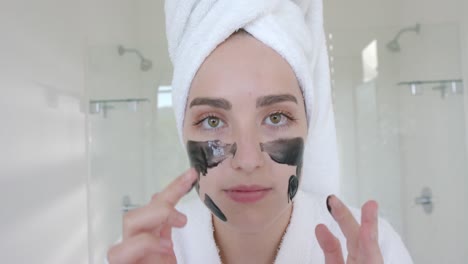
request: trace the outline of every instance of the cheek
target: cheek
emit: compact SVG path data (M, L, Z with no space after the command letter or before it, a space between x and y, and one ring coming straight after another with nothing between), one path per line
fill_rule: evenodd
M289 177L293 175L296 175L296 169L295 167L277 163L273 161L269 161L270 171L270 176L279 190L280 188L282 192L283 191L287 189Z
M225 222L228 220L225 214L225 209L226 209L223 205L221 197L222 188L221 190L220 185L220 176L218 172L223 170L219 167L210 170L205 176L201 175L199 182L198 196L211 212L221 220Z
M219 179L218 178L216 174L213 170L212 170L208 172L206 176L200 176L200 195L203 195L203 193L208 193L212 195L217 191L215 191L217 188Z
M204 193L208 193L210 195L214 197L218 197L221 193L223 189L228 181L226 178L226 173L229 169L224 166L227 166L228 160L225 160L220 164L216 167L208 170L207 174L205 176L201 175L200 176L199 186L200 188L199 196L202 198L204 197Z

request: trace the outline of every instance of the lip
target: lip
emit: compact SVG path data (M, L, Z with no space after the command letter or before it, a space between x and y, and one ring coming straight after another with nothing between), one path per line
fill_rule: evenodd
M234 187L224 190L228 197L234 201L240 203L253 203L258 201L264 198L272 189L267 187L256 185L239 185Z

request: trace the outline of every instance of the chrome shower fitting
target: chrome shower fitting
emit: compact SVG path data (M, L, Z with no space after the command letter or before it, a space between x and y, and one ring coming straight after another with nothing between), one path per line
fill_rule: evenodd
M120 45L118 47L118 52L121 56L128 52L135 53L140 59L141 60L140 65L140 69L143 71L147 71L151 69L152 67L152 61L144 57L139 50L131 48L125 48L124 46Z
M440 80L416 80L405 82L400 82L396 85L401 86L409 86L412 95L423 95L424 86L431 85L433 91L439 91L442 98L446 98L450 94L455 95L459 94L463 94L463 79L444 79Z
M400 42L399 44L399 39L403 33L408 32L415 32L419 34L420 30L421 27L419 23L414 26L401 29L391 41L387 43L387 47L390 51L395 52L399 52L401 49Z

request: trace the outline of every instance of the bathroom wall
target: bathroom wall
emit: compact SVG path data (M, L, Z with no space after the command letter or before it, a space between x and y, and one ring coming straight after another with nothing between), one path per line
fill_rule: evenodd
M87 196L87 168L85 127L86 123L86 106L84 98L84 72L83 47L84 33L81 1L60 1L54 0L34 1L16 0L0 2L0 90L2 94L0 98L0 195L1 201L0 220L0 258L2 263L88 263Z
M153 24L162 18L162 1L137 2L124 0L116 1L43 1L39 4L31 1L2 1L0 5L0 31L2 35L0 46L0 86L3 93L0 100L2 126L0 144L3 148L0 169L0 190L4 203L1 213L2 218L1 259L9 263L101 263L109 246L120 235L122 214L121 210L122 196L127 193L136 204L146 202L145 177L154 171L148 153L155 150L150 141L154 124L151 103L155 102L156 88L161 77L167 85L168 75L158 75L162 67L169 73L168 62L157 64L165 44L163 26ZM89 108L88 100L139 98L149 97L152 102L141 103L136 109L130 104L110 104L108 114L86 114ZM144 74L139 68L139 60L134 54L118 55L117 44L139 49L155 63L154 69ZM154 89L151 94L145 94L144 86ZM89 171L89 191L87 189Z
M460 45L462 47L468 47L468 16L464 15L464 14L468 13L468 1L461 1L461 7L459 12L461 19L461 27L460 32L461 30ZM462 60L461 58L462 63L463 79L468 80L468 48L462 48ZM466 149L468 149L468 113L465 116L465 121L466 145ZM464 101L465 113L468 112L468 93L464 92ZM468 86L465 82L464 86L466 90Z
M467 231L464 227L449 224L468 221L465 210L458 208L454 200L468 201L468 193L465 188L467 184L466 150L464 143L464 114L463 96L459 94L455 95L450 92L445 96L438 90L432 90L438 85L425 85L423 94L416 96L410 95L408 87L399 90L400 114L400 147L402 187L402 202L405 238L409 247L418 263L460 263L468 258L466 254L468 241L465 236L457 235ZM460 78L462 74L460 36L460 24L443 23L432 26L421 32L420 40L406 41L405 50L399 58L399 76L401 80L428 79L447 79ZM414 199L421 195L422 190L427 187L431 188L434 198L434 211L429 214L425 213L422 207L414 203ZM437 254L428 254L428 252L437 252Z
M88 3L86 7L86 18L87 22L85 50L85 73L86 89L90 100L95 100L100 105L101 111L93 111L89 116L88 123L89 145L89 223L90 263L102 263L109 247L119 238L122 228L122 204L124 196L128 196L132 204L141 204L144 200L144 189L145 149L147 145L147 140L151 109L149 101L135 102L113 102L108 100L142 99L142 75L146 73L140 69L140 58L134 53L129 52L122 55L118 54L118 45L128 48L139 49L138 34L137 29L138 7L135 1L125 0L101 0Z
M398 30L399 26L393 26L385 19L389 19L387 11L397 8L392 5L380 5L359 1L348 7L361 15L340 14L341 10L346 9L346 3L338 2L326 2L325 7L325 19L329 48L332 82L341 167L341 195L349 205L359 207L368 199L375 199L381 204L381 214L393 224L399 232L402 228L401 220L398 132L398 113L397 105L398 95L393 87L396 79L394 70L396 63L392 56L385 48L385 40L391 39ZM378 66L374 77L365 76L363 68L363 53L366 48L369 52L377 54Z
M394 1L378 2L365 0L349 2L325 1L325 17L330 47L333 86L342 172L342 195L350 205L359 206L367 199L375 199L379 202L382 216L388 220L402 236L417 263L460 263L466 260L467 229L451 225L452 221L459 223L468 221L468 211L454 208L454 199L465 204L468 200L467 184L466 133L466 94L444 98L430 87L426 87L425 95L411 96L408 87L396 86L399 81L437 79L464 78L466 84L467 60L466 1ZM363 80L363 50L376 40L378 64L376 78ZM414 198L418 196L425 185L432 186L434 193L435 212L428 217L419 206L414 204ZM413 25L417 22L422 23L421 34L405 34L399 39L403 50L398 53L391 53L385 46L401 28Z
M170 106L171 100L170 93L164 93L160 91L160 86L170 86L172 78L172 64L169 57L165 29L164 1L137 0L138 12L137 27L139 46L143 52L153 59L154 65L154 70L149 74L142 75L142 93L144 97L151 99L151 123L150 128L151 134L148 140L149 146L145 155L148 160L145 172L145 193L147 201L156 192L161 191L163 187L167 186L170 181L185 170L188 166L185 152L179 140L175 124L174 114ZM158 103L163 103L167 106L158 105Z
M168 55L165 31L164 2L144 0L135 1L127 0L113 1L101 0L88 4L89 26L86 47L86 87L91 100L140 98L146 100L135 108L126 103L108 103L110 108L107 113L91 114L89 120L90 173L89 177L90 191L90 231L91 259L92 263L101 263L106 254L108 247L120 237L122 228L122 198L127 195L135 206L146 204L154 193L160 191L173 179L188 167L186 155L178 138L171 106L160 108L157 103L162 100L166 103L170 103L170 94L160 93L159 86L170 86L172 77L172 66ZM117 48L119 44L129 48L135 48L146 58L152 61L152 68L147 71L140 70L140 58L135 53L127 53L122 56L118 55Z

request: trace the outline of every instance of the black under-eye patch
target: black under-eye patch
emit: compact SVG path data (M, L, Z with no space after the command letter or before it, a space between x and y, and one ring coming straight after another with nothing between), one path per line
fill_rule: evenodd
M187 150L190 162L193 167L200 173L204 176L206 175L208 169L213 168L217 166L223 161L229 157L235 155L237 148L236 144L225 144L218 140L213 141L207 141L203 142L189 141L187 143Z
M304 139L297 137L296 138L286 139L280 139L264 143L260 143L261 150L267 153L273 161L282 164L286 164L292 166L296 166L296 175L290 176L288 183L288 190L287 192L288 202L291 201L296 194L299 187L300 176L303 162Z

